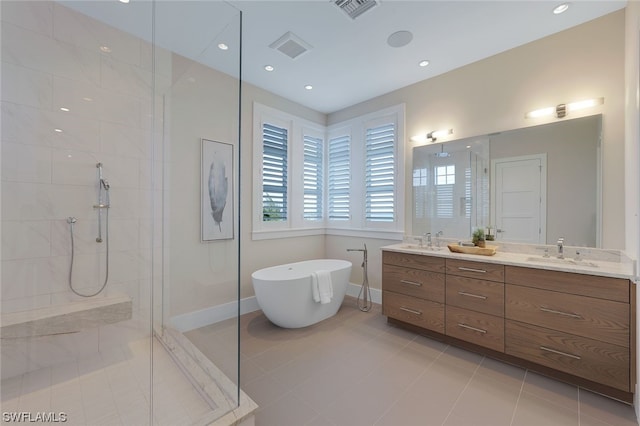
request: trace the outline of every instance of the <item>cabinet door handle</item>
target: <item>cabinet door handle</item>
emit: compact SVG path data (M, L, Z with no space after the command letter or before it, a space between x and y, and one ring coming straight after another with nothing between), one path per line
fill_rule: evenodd
M564 312L551 309L543 307L540 307L539 310L545 312L569 317L578 319L582 319L582 316L581 316L577 314Z
M470 326L463 323L458 323L457 325L462 328L468 329L474 331L484 334L488 333L487 332L487 331L482 329Z
M581 356L575 355L568 353L552 349L544 346L540 346L540 349L544 351L550 352L556 354L569 357L577 360L581 360Z
M422 285L422 283L415 282L406 280L400 280L401 283L416 286L421 287Z
M462 267L458 267L458 270L463 271L472 272L483 273L487 273L487 271L485 270L472 268Z
M411 313L417 315L422 315L422 313L423 312L419 311L404 307L400 307L399 309L403 311Z
M481 299L487 299L487 296L479 295L463 291L459 291L458 293L459 295L471 297Z

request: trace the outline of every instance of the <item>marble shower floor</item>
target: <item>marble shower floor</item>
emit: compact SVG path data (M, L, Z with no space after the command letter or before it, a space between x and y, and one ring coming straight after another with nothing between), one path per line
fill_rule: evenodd
M556 425L579 426L638 426L633 407L567 384L405 331L387 324L377 304L369 314L357 310L354 298L347 297L337 316L303 329L282 329L271 324L260 311L241 316L241 387L260 407L256 413L255 422L256 426L356 426L360 425L391 426L525 426ZM235 355L222 349L232 346L237 338L234 319L188 332L187 337L231 378L236 367Z
M92 357L41 369L2 381L0 386L1 412L28 412L33 414L43 412L65 413L68 420L65 425L150 425L149 403L150 399L151 375L150 357L151 341L147 338L126 345L115 346ZM170 426L199 424L213 410L192 385L157 339L153 339L153 375L154 379L153 424Z

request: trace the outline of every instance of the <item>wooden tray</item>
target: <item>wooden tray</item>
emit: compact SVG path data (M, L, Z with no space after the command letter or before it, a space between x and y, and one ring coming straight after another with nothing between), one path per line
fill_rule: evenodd
M480 247L475 247L461 246L457 244L448 244L448 247L451 252L470 254L482 255L489 256L495 255L498 246L486 245L484 248Z

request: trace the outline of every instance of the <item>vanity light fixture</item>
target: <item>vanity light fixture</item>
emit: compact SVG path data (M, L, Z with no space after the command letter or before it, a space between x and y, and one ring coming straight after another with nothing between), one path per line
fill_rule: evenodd
M575 111L600 105L604 103L604 99L603 97L597 98L574 102L566 104L559 104L554 107L547 107L531 111L525 114L525 118L534 118L550 116L554 115L558 118L564 118L569 113Z
M432 131L423 136L414 136L410 138L411 141L420 143L429 142L434 143L439 138L447 136L453 134L453 129L442 129L444 130Z

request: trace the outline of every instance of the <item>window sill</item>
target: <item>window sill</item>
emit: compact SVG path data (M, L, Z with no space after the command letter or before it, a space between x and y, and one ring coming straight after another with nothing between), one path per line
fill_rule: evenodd
M321 235L342 236L402 241L404 235L403 231L389 231L356 229L334 228L304 228L306 229L268 230L256 231L252 232L252 240L256 241L261 240L278 239L300 237Z
M252 231L252 241L260 240L277 239L299 237L321 235L325 234L325 228L302 228L300 229L288 229L268 230Z

